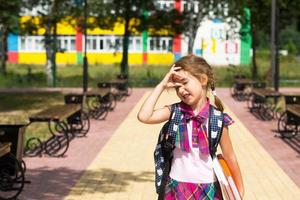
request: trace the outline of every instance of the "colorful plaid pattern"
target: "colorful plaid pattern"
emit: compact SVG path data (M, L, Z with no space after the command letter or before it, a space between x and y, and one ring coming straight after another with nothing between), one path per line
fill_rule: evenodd
M183 114L183 124L181 124L180 132L184 135L184 139L185 138L188 138L188 137L187 124L191 119L192 121L192 147L196 148L198 147L201 153L204 154L209 154L209 148L207 136L205 131L206 129L205 125L205 121L207 120L209 113L209 106L210 104L208 100L206 104L204 107L199 113L198 115L194 115L194 113L191 107L182 102L180 104L180 109ZM187 140L187 142L185 142L185 147L188 151L189 153L190 149L188 143L188 139Z
M181 117L175 117L175 126L179 126L176 128L172 127L169 131L175 140L175 146L180 149L187 152L190 152L190 147L188 138L187 127L187 123L184 116L184 110L188 110L188 113L191 108L187 105L182 102L178 103L172 105L178 105L174 107L178 106L181 113ZM200 134L204 137L200 137L200 135L198 135L199 149L206 149L207 146L208 148L208 143L207 132L206 134L207 127L205 127L205 123L202 123L201 129L201 133ZM210 103L208 99L206 106L200 111L201 112L197 115L203 118L208 119L209 115L209 109ZM223 113L224 117L224 126L228 126L234 123L234 121L227 113ZM218 124L212 125L214 130L218 130L219 128L213 126L218 126ZM215 110L215 112L219 112L220 111ZM213 114L217 116L216 113Z
M184 182L180 182L173 179L169 177L166 185L165 200L223 200L223 199L219 183L218 182L205 184L200 184Z
M234 120L226 113L224 113L224 126L228 126L233 124L234 122Z

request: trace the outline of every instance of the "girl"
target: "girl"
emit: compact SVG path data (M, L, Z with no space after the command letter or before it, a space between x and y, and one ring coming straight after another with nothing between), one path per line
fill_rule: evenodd
M223 111L222 103L216 95L214 85L215 83L211 67L203 58L192 55L188 55L175 62L164 78L155 88L142 106L138 114L139 121L149 124L154 124L166 121L170 118L171 110L171 104L162 108L154 110L155 105L164 89L175 88L177 96L182 100L179 104L180 111L183 115L182 123L186 126L185 133L187 137L183 143L188 143L188 148L182 148L180 144L175 144L171 168L165 189L165 200L193 200L212 199L219 200L223 199L220 188L213 171L212 163L212 159L209 153L206 125L210 102L207 96L208 89L211 89L215 100L215 104L220 111ZM223 131L220 143L221 148L224 158L228 164L240 194L242 198L244 194L243 184L241 174L231 142L228 131L228 126L234 122L227 114L225 114Z

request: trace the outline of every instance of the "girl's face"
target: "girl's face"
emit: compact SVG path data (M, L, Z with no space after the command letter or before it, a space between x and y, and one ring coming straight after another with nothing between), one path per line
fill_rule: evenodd
M179 70L181 71L178 71L179 76L174 76L173 78L174 82L178 82L182 84L182 85L175 88L176 90L177 95L182 101L188 105L193 106L191 107L197 106L201 98L206 98L206 94L207 76L203 74L203 80L200 81L199 79L188 72L183 70Z

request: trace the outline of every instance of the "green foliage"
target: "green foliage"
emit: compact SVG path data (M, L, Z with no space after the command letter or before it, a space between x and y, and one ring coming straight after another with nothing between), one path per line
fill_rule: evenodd
M279 37L281 45L282 46L281 49L285 49L288 50L289 54L296 55L300 50L300 34L296 29L296 27L290 26L280 32Z
M0 0L0 32L3 32L3 28L7 28L9 32L17 32L18 25L19 19L19 14L22 3L20 0L12 0L6 1L8 0Z
M6 70L7 53L8 47L7 40L9 32L10 33L15 33L19 30L18 29L19 14L21 6L21 1L19 0L12 0L8 1L4 0L0 0L0 62L0 72L4 75L7 73Z

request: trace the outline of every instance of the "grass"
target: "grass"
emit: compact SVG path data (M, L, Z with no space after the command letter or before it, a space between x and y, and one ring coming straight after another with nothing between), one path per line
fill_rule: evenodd
M0 96L1 101L0 108L0 114L3 115L22 116L23 119L28 119L29 116L35 113L52 105L62 104L64 103L63 94L57 93L51 92L53 93L29 93L31 94L23 93L5 93L7 94L1 93ZM47 139L50 135L48 129L47 123L40 122L36 123L33 123L27 126L25 134L25 142L32 137L37 137L43 140Z
M47 84L44 66L32 65L8 65L8 75L5 77L0 74L0 88L25 87L47 87L52 86ZM129 72L130 82L133 87L151 87L156 85L163 77L168 70L169 66L146 65L142 66L130 66ZM280 86L300 87L300 83L299 79L300 75L300 61L293 57L289 56L287 57L282 57L280 65ZM57 67L57 87L82 87L82 65L67 65ZM214 67L214 71L217 82L217 87L227 87L232 85L234 79L233 78L234 74L238 73L242 73L251 78L251 69L250 65L243 65L245 66L229 67ZM118 65L89 65L89 87L96 87L97 83L101 81L106 81L112 79L118 74L120 70ZM261 57L259 53L258 56L257 63L258 67L259 79L264 80L269 80L267 74L270 64L267 53L261 53Z

